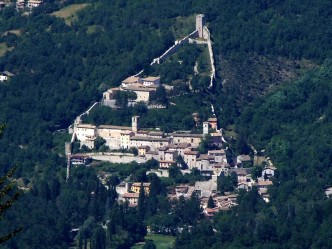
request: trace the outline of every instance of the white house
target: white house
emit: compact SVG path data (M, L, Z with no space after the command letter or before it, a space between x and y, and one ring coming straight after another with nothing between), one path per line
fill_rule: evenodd
M265 167L262 172L262 177L266 178L264 177L269 178L274 177L275 172L276 168L271 166L267 166L269 167Z
M0 75L0 81L3 81L1 82L6 81L8 80L8 77L4 75Z
M143 86L156 86L156 87L160 85L160 77L155 77L149 76L151 77L142 78L141 81L143 82Z
M75 130L76 136L78 140L83 141L96 137L97 131L96 127L95 125L87 124L78 124L75 128Z

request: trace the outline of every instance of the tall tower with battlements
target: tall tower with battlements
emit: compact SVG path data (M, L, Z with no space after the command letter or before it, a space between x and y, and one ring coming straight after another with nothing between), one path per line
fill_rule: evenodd
M199 39L200 38L204 38L203 31L204 33L203 29L205 25L205 16L202 14L200 14L196 16L196 29L198 32Z
M137 132L139 129L139 116L133 116L132 119L132 130L133 132Z

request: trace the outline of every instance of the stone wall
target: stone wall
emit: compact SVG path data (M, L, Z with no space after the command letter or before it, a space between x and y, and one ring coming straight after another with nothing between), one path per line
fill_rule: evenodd
M160 64L160 63L171 55L178 51L179 48L185 44L188 43L190 38L197 37L198 32L197 30L193 31L193 32L182 39L174 42L176 43L167 50L161 56L154 59L153 60L150 65L154 65L155 63Z

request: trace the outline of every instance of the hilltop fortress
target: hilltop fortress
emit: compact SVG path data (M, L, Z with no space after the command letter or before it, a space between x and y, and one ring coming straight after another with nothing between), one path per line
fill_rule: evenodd
M161 85L161 81L159 76L155 77L151 76L143 78L138 75L143 74L143 70L135 75L131 76L127 78L122 81L119 87L115 87L109 89L103 93L103 97L102 104L108 106L112 107L116 107L115 102L115 98L116 92L121 91L125 91L134 92L138 98L132 101L132 105L136 103L141 102L148 104L152 93L156 91L157 87ZM210 36L210 32L206 26L205 16L202 14L196 15L196 30L180 40L176 40L175 43L160 56L156 58L154 58L150 65L159 64L167 58L178 51L182 46L188 43L204 44L208 46L209 55L211 67L210 79L210 83L209 88L213 87L213 83L215 78L215 72L214 59L211 40Z
M91 124L83 124L81 118L82 114L75 119L73 129L70 129L73 134L71 143L76 139L80 141L80 146L84 145L90 149L94 149L97 136L106 140L106 144L111 150L137 148L139 156L147 160L154 158L160 162L160 167L168 167L175 163L180 154L190 169L195 167L203 170L203 165L207 166L215 162L215 157L211 155L200 155L197 150L204 136L210 134L211 138L211 143L218 147L223 144L222 131L217 129L217 117L210 118L205 122L203 122L203 134L192 134L188 131L183 133L166 133L152 128L146 129L140 129L139 116L132 117L132 127L125 126L105 125L96 126ZM115 96L118 91L130 91L135 93L137 97L132 104L139 102L148 104L152 93L162 84L159 76L155 77L151 76L145 77L141 77L142 71L137 74L129 77L123 80L119 87L109 89L103 93L103 98L101 102L104 105L115 107ZM211 65L211 77L210 88L212 85L215 77L215 73L212 48L212 44L209 31L205 24L205 16L201 14L196 16L196 30L180 40L175 41L175 44L160 56L154 59L150 65L159 64L168 57L174 53L182 46L188 43L205 44L208 46ZM71 150L68 146L67 153L70 162ZM87 113L98 103L95 103L86 113ZM193 115L194 119L198 117ZM199 161L199 165L195 164ZM218 158L217 162L221 161ZM214 131L210 133L211 129Z

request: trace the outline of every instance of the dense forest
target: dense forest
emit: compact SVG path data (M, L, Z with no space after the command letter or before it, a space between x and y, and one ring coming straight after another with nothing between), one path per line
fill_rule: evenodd
M331 248L331 201L325 198L324 189L331 186L331 121L332 47L331 4L330 0L308 1L289 1L265 0L253 1L199 0L141 1L100 0L87 3L69 23L51 13L73 3L80 4L84 1L69 1L64 4L51 1L23 16L11 6L0 11L0 44L10 48L0 59L0 71L10 71L15 75L8 81L0 84L0 123L8 124L0 141L0 173L5 174L12 166L17 165L15 176L19 185L29 188L1 220L0 235L22 226L23 231L0 248L67 248L75 244L81 248L128 248L144 238L147 224L167 228L173 235L177 234L177 227L192 227L178 236L175 248L221 248ZM179 18L187 18L198 13L205 13L212 36L217 66L217 77L214 89L209 90L202 87L192 94L187 90L185 97L166 100L182 104L160 111L148 110L144 105L116 112L105 107L98 110L107 113L104 120L92 113L88 118L95 123L127 124L132 114L141 114L144 128L160 126L165 131L194 128L190 115L196 110L206 119L210 103L214 104L221 127L234 126L244 145L250 144L258 150L265 149L279 170L275 185L270 191L272 199L269 204L263 203L255 191L240 194L238 206L229 212L220 213L212 222L201 221L199 205L195 196L188 200L181 200L177 203L169 203L165 197L165 189L169 183L157 181L155 177L143 180L144 171L154 166L149 164L131 171L139 180L154 182L158 191L152 195L137 210L115 204L114 180L107 189L101 185L93 168L76 168L69 183L65 181L65 159L62 152L57 149L63 142L54 132L59 129L66 129L75 117L100 98L103 91L110 87L119 85L122 79L147 67L153 59L174 43L174 26L178 25ZM283 70L285 61L292 62L290 68L302 75L300 79L277 77ZM200 177L194 174L183 179L173 168L172 182L188 182ZM230 67L238 67L237 71L226 71L222 64L225 60ZM301 63L304 59L310 64L310 72ZM102 225L104 220L110 220L105 230ZM272 70L261 67L270 63ZM80 228L80 233L75 234L76 228ZM241 70L250 74L238 74Z

